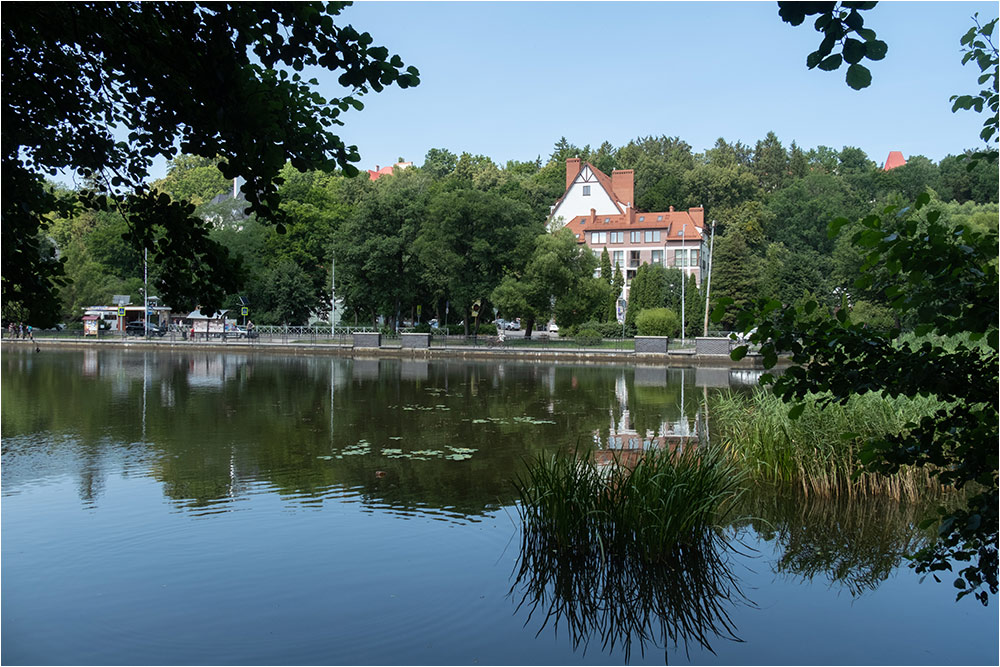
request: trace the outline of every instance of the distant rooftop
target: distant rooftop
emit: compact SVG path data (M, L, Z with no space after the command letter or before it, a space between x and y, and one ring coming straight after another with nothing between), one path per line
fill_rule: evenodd
M404 169L411 167L413 163L401 161L397 163L398 164L380 168L377 164L375 170L366 170L369 175L370 180L373 181L377 180L382 176L392 174L395 168Z
M883 168L884 172L907 164L905 159L900 151L891 151L888 156Z

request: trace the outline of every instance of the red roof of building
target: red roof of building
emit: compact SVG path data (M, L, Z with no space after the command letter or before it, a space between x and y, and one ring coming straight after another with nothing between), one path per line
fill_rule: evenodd
M625 214L617 215L577 216L566 225L577 235L593 231L656 230L666 230L666 238L680 241L682 239L701 239L704 228L704 209L700 206L683 211L673 211L648 213L632 210ZM681 230L685 230L685 235L681 235Z
M907 164L905 159L900 151L891 151L888 156L883 168L884 172Z
M369 175L371 181L377 180L382 176L392 174L394 169L397 168L404 169L412 166L413 162L400 162L396 164L386 167L378 168L375 170L366 170Z

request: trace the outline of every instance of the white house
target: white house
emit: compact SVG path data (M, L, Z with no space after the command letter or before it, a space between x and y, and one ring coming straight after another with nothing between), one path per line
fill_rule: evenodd
M566 192L552 207L548 224L551 231L564 227L571 228L579 243L587 245L599 257L604 249L608 248L612 264L620 266L625 274L627 287L641 263L659 264L666 267L680 269L685 276L694 275L699 284L707 267L706 236L703 207L694 207L678 212L671 206L668 211L649 213L634 208L634 172L630 170L614 170L610 178L590 163L582 163L577 157L566 160Z

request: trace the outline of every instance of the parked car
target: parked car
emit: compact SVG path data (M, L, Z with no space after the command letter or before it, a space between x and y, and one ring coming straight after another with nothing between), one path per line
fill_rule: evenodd
M554 322L550 322L548 326L548 332L551 333L558 333L559 329L558 325Z
M226 337L234 337L238 339L255 339L259 337L259 333L256 328L250 329L243 325L234 325L230 330L226 332Z
M517 331L521 330L520 321L521 320L518 319L510 321L505 321L503 328L507 330Z
M149 324L148 329L145 328L143 320L126 323L125 331L126 335L135 336L159 336L161 337L165 335L165 329L163 329L157 325L152 323Z
M429 320L429 325L431 329L438 329L439 327L439 322L437 318Z

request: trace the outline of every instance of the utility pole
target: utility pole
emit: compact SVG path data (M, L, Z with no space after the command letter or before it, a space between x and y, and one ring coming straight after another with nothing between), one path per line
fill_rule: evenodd
M686 270L688 259L685 247L685 240L686 222L685 222L680 233L681 238L682 274L682 282L681 317L682 321L681 340L684 340L686 332L685 309L686 303L685 288L687 275Z
M149 311L148 304L148 249L144 247L144 321L144 337L148 338Z
M704 323L704 330L703 335L707 337L708 333L709 312L710 294L710 290L712 267L712 260L714 244L714 240L715 220L712 220L710 243L710 248L708 264L708 272L706 284Z
M335 311L336 307L335 300L335 257L332 257L331 276L331 313L330 317L331 327L331 335L332 337L335 324Z

